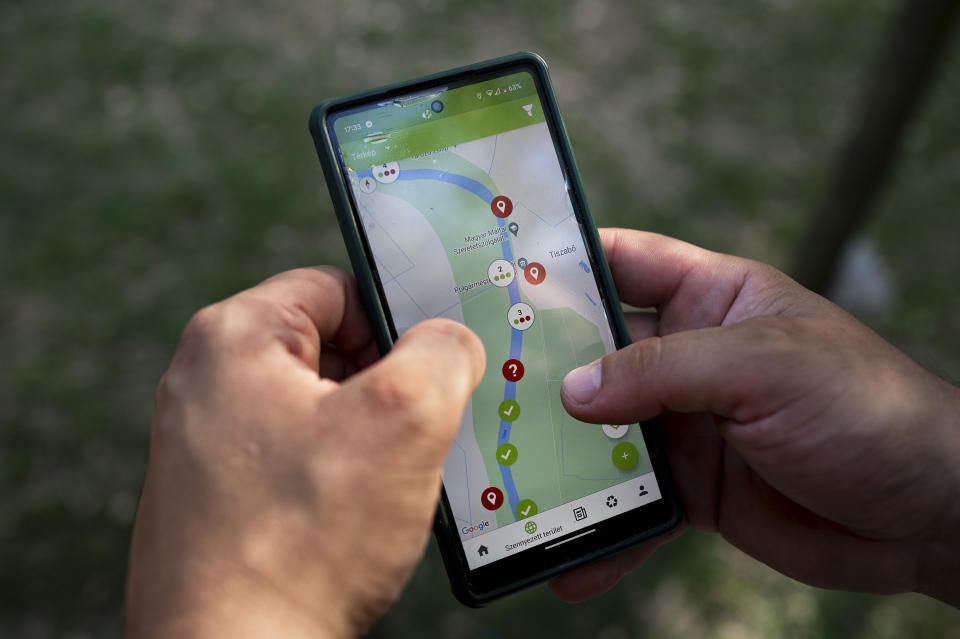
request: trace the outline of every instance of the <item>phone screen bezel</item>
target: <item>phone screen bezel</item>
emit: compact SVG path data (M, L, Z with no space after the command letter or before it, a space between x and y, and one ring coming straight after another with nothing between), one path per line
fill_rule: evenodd
M679 523L681 515L657 425L652 421L640 425L662 498L658 500L595 524L595 532L551 549L539 545L475 569L469 567L444 486L442 492L434 531L456 595L465 603L476 606L603 556L607 556L675 528ZM531 54L518 55L449 72L340 100L324 109L322 123L327 151L332 153L340 184L349 205L349 221L362 246L363 265L373 287L379 308L378 318L384 323L391 344L398 336L371 248L360 223L359 211L339 148L334 122L343 115L364 110L381 102L445 87L450 89L525 71L533 78L576 219L616 347L621 348L630 343L606 263L603 257L545 66L540 58ZM351 255L357 270L356 256ZM560 542L569 535L557 537Z

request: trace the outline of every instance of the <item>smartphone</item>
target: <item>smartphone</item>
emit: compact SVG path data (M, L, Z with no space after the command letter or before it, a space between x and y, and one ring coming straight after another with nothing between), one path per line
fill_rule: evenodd
M454 593L464 603L477 607L504 595L676 529L682 512L655 424L599 425L580 423L565 412L559 395L565 373L630 343L614 286L589 211L544 61L535 54L521 53L318 104L311 114L310 127L364 303L383 353L407 329L426 318L445 317L464 323L482 339L487 355L487 369L463 416L458 435L446 459L435 532Z

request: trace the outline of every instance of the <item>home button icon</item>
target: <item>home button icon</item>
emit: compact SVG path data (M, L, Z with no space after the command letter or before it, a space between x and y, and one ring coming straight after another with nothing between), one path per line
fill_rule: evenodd
M489 553L489 551L487 547L483 545L482 545L478 548L478 552L479 556L483 556Z

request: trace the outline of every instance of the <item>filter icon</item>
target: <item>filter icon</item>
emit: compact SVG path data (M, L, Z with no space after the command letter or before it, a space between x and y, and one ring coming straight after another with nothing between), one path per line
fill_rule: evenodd
M523 110L526 112L529 117L532 117L532 113L533 105L531 104L527 104L522 106Z

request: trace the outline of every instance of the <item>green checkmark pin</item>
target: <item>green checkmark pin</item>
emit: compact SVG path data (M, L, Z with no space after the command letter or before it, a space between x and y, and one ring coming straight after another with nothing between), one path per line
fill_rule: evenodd
M524 519L536 515L538 511L537 505L533 500L527 499L522 499L517 505L515 511L518 519Z
M631 442L620 442L614 446L611 456L613 462L616 467L621 470L627 471L633 468L637 464L639 457L637 448Z
M520 416L520 406L515 400L509 399L505 399L499 404L498 411L499 417L504 421L509 422L513 422Z
M510 466L515 463L518 457L518 452L516 446L510 443L503 443L496 449L497 461L501 466Z

